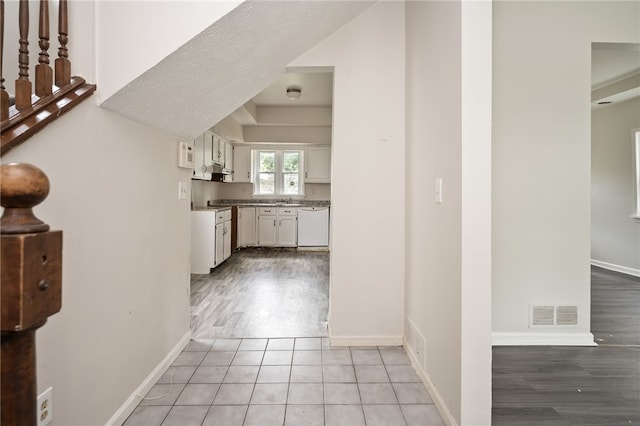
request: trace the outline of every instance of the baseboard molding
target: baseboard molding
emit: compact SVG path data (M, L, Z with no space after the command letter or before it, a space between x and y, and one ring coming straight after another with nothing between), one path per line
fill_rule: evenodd
M330 335L329 342L331 346L399 346L403 344L403 336L346 336L334 337Z
M592 259L591 262L592 265L605 269L637 277L640 277L640 269L636 269L606 262L596 260Z
M178 356L190 341L191 335L191 331L189 330L145 379L106 423L105 426L121 426L142 400L141 395L146 395L147 393L159 379Z
M543 333L537 332L533 333L521 332L492 332L492 346L597 346L592 333Z
M412 351L408 342L404 338L404 348L411 360L412 364L418 375L424 384L428 392L443 420L447 426L458 426L457 422L437 389L433 384L428 375L421 365L413 351Z

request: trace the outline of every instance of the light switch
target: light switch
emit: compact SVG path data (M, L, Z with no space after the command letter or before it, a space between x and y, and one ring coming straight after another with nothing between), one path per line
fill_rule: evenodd
M443 203L442 192L442 183L443 179L438 177L435 181L435 202L440 204Z
M179 181L179 186L178 199L181 200L186 200L187 198L187 194L188 190L187 187L187 183L183 181Z

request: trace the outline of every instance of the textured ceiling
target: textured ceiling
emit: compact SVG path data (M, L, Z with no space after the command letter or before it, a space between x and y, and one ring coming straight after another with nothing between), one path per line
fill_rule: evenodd
M282 74L289 63L371 5L371 1L313 1L246 1L105 101L102 106L135 121L162 129L173 134L193 139L242 105L275 81Z

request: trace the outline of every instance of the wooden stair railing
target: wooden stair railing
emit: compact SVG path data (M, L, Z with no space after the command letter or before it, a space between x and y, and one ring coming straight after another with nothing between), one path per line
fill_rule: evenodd
M58 29L58 39L60 46L58 50L58 57L55 61L55 79L49 62L49 0L40 0L39 17L38 22L39 48L38 63L35 68L35 91L32 90L33 85L29 78L29 42L28 38L29 28L29 0L20 0L18 16L19 41L18 58L18 77L15 83L15 101L12 106L11 97L5 86L5 76L2 64L6 50L4 45L5 19L5 7L4 0L0 0L0 116L1 138L0 155L3 155L23 142L34 134L93 94L96 89L95 85L89 84L81 77L71 75L71 65L67 46L69 38L68 29L68 0L59 0Z
M58 312L61 308L62 264L62 231L49 231L49 226L34 216L32 208L42 202L49 193L49 182L47 177L40 169L25 163L0 164L0 203L5 209L0 220L0 263L1 267L0 282L1 374L0 378L1 424L8 426L37 426L36 350L35 335L37 329L44 325L48 317Z

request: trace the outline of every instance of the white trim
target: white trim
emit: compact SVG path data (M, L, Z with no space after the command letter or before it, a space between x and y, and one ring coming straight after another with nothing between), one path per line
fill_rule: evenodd
M330 346L399 346L403 344L403 336L398 336L343 336L339 337L329 337Z
M597 346L594 340L592 333L543 333L537 332L533 333L527 332L492 332L492 346Z
M451 426L458 426L456 421L441 395L430 379L428 374L423 369L416 356L411 349L405 336L404 343L404 347L406 352L411 360L413 366L426 388L435 406L446 425Z
M636 269L606 262L596 260L592 259L591 262L592 265L613 271L618 272L637 277L640 277L640 269Z
M188 330L185 334L165 357L143 381L134 391L124 403L113 415L106 423L105 426L115 426L122 425L142 400L141 395L145 395L156 383L173 362L187 345L191 338L191 330Z

